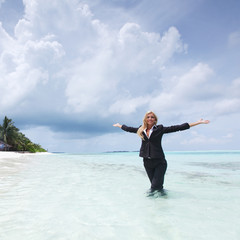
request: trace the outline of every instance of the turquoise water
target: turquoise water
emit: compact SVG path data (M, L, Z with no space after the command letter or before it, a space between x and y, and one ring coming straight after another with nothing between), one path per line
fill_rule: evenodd
M165 187L168 192L168 196L164 198L150 198L146 196L146 192L149 188L150 184L143 167L141 158L138 157L138 153L109 153L84 155L74 154L29 155L16 159L2 160L0 174L0 240L14 240L18 239L29 240L113 240L140 240L144 239L153 240L193 240L209 239L214 240L239 239L240 233L239 225L240 217L240 208L239 204L240 192L240 152L213 152L172 152L166 153L168 168L165 180Z

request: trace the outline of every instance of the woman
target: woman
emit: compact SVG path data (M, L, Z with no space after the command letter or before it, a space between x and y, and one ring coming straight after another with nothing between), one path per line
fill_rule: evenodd
M157 192L158 192L162 195L166 195L166 194L163 188L164 178L165 173L167 168L167 164L164 153L162 147L161 142L163 134L168 133L185 130L197 125L202 124L208 124L210 121L201 119L199 121L192 123L184 123L184 124L165 127L162 125L156 125L158 120L156 115L151 110L145 114L143 121L143 125L138 128L130 127L117 123L112 126L118 127L127 132L137 133L142 140L139 156L143 158L144 166L147 174L151 183L151 186L149 194L150 196Z

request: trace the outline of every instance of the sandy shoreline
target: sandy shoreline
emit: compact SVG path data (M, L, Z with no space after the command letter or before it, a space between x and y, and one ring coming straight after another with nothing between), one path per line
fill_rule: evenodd
M31 155L36 155L41 154L39 155L48 154L52 154L47 152L35 153L26 153L14 152L10 152L0 151L0 159L16 159L24 156Z
M15 159L21 157L23 154L15 152L0 152L0 159Z
M26 153L14 152L10 152L0 151L0 183L2 184L4 183L5 188L0 188L0 194L7 191L9 187L8 184L8 180L9 176L13 176L14 174L18 173L23 169L28 166L30 159L31 161L31 156L50 154L52 154L47 152L39 153ZM15 181L14 184L16 184Z

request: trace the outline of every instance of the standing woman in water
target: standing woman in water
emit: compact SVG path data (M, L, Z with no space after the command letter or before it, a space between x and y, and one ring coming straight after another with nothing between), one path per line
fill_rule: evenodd
M137 133L142 140L139 156L143 158L144 166L147 174L151 183L151 187L150 190L149 195L153 195L155 192L159 192L162 196L166 194L163 188L164 178L165 173L167 168L167 163L162 147L161 142L163 134L168 133L185 130L197 125L202 124L208 124L210 121L201 119L199 121L192 123L184 123L180 125L175 125L167 127L161 125L157 125L157 117L154 112L150 111L145 114L143 121L143 125L138 128L128 126L117 123L112 126L118 127L127 132Z

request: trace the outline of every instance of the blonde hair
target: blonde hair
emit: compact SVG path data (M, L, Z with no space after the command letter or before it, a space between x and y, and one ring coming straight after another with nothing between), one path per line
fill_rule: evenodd
M137 133L142 140L144 140L144 136L143 133L144 129L148 128L147 127L147 117L149 114L153 114L155 118L155 124L157 124L158 119L156 115L153 111L148 111L145 115L143 119L143 125L138 129Z

